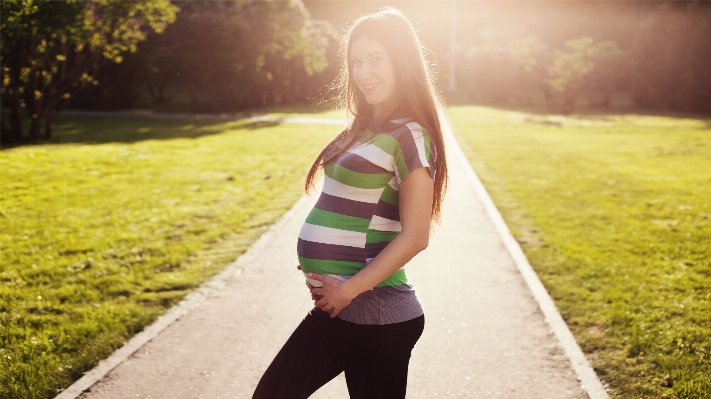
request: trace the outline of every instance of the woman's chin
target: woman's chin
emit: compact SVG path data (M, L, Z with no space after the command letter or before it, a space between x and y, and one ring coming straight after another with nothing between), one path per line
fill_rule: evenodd
M382 103L383 102L381 99L377 99L369 98L366 97L366 101L369 105L373 106L377 106L377 105Z

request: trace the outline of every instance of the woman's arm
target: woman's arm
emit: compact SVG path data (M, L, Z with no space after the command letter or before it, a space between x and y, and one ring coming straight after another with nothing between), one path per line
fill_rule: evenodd
M399 187L399 202L400 220L402 227L401 233L380 252L371 262L352 277L342 282L335 278L314 273L309 273L309 278L324 282L323 288L311 288L312 295L324 296L315 302L316 306L326 310L334 309L330 317L336 317L340 311L348 305L359 294L371 289L386 279L402 267L418 253L427 247L429 239L434 183L427 168L419 168L412 171L401 183Z

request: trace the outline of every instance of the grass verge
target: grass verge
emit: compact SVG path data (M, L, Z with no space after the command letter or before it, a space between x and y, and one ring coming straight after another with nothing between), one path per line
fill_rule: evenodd
M52 398L179 300L246 250L246 248L300 196L304 169L324 143L336 133L337 127L225 121L66 117L59 120L53 142L12 148L0 152L0 317L0 398Z
M629 115L595 115L572 117L531 114L470 106L450 107L450 117L463 149L580 344L613 398L711 398L711 124L709 120Z

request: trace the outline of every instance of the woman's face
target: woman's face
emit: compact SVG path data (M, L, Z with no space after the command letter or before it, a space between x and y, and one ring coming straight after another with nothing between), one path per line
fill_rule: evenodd
M374 106L374 117L378 118L393 110L398 104L396 93L394 69L384 46L375 40L363 37L355 40L351 45L351 69L353 80L364 95L367 102Z

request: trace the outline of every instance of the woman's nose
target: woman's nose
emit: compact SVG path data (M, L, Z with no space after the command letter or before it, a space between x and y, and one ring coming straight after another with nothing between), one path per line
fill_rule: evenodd
M358 69L357 74L357 76L361 79L363 79L368 77L371 75L372 71L367 65L363 65Z

